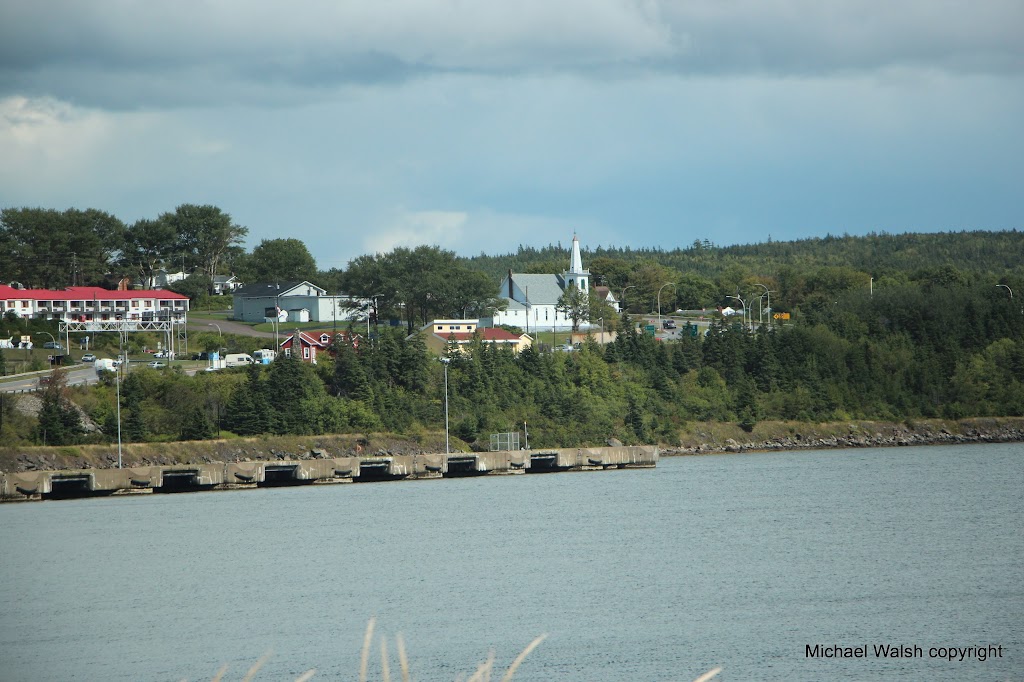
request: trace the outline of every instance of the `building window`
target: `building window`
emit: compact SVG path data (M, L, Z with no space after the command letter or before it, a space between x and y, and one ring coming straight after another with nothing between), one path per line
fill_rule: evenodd
M303 357L308 360L310 356L310 352L309 354L310 348L307 346L303 346Z
M132 300L131 303L131 307L137 309L139 306L139 301L137 300Z

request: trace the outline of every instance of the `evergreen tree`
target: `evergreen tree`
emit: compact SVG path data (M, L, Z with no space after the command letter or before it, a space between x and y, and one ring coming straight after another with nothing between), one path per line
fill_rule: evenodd
M205 410L200 404L193 404L189 409L182 420L182 424L179 439L184 441L193 440L206 440L214 437L214 427Z
M266 393L271 413L271 431L278 434L307 434L316 432L320 416L307 401L318 401L326 392L322 382L318 380L314 370L308 365L295 357L276 359L269 367L266 385Z
M349 342L336 339L335 346L334 373L331 385L331 394L337 397L348 398L368 403L372 402L373 394L361 357Z
M245 436L266 433L272 430L269 405L265 395L261 379L261 367L257 365L248 367L248 376L246 381L235 388L227 404L223 418L223 423L228 430L236 434Z
M41 394L41 406L38 417L36 435L37 440L44 445L67 445L75 442L82 431L80 414L67 396L66 373L60 369L54 369L49 376L49 380Z

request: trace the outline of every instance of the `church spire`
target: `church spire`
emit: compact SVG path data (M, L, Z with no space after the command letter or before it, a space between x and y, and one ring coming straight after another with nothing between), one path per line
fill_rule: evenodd
M574 233L572 244L571 256L569 269L562 274L563 287L571 285L577 286L582 292L588 292L590 272L583 267L578 237Z
M574 234L572 242L571 258L570 267L568 272L574 274L582 274L585 272L583 268L578 237Z

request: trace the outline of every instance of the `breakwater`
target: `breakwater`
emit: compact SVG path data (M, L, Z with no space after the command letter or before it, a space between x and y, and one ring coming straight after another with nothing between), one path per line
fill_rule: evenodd
M478 453L416 454L360 457L350 456L327 458L137 466L115 469L66 469L0 473L0 501L6 502L116 495L144 494L239 489L289 485L330 484L486 475L506 475L655 467L659 458L659 449L654 446L622 446L612 447L503 451Z

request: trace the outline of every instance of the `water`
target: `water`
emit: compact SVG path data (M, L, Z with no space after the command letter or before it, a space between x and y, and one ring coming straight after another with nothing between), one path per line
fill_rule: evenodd
M724 667L720 680L1024 679L1024 507L1021 478L1024 445L999 445L799 452L662 459L658 469L294 488L0 505L0 680L208 680L225 663L235 681L263 654L273 652L257 679L292 679L315 666L318 679L356 679L365 624L372 615L388 639L392 676L397 676L394 633L402 632L417 680L449 680L472 673L492 648L502 671L536 634L549 634L518 671L516 681L691 680L714 666ZM807 659L805 644L850 646L891 643L923 647L925 659ZM1001 644L1004 657L954 662L927 658L928 647ZM379 644L373 654L372 679L379 679Z

